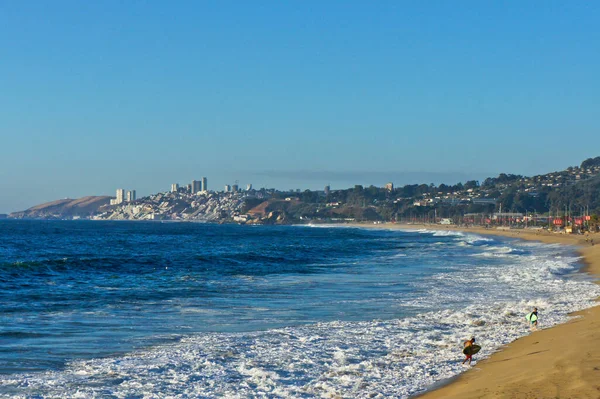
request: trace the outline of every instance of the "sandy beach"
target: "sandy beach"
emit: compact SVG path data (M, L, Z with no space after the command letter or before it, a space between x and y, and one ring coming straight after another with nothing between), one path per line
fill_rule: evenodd
M420 395L418 399L465 398L571 398L576 399L591 398L600 399L600 307L597 306L572 314L577 317L564 324L534 332L509 344L487 359L480 361L469 370L438 388ZM546 231L503 230L476 228L459 228L442 226L402 225L383 224L385 225L359 225L363 227L373 227L406 229L424 228L444 230L457 230L488 235L499 235L547 243L560 243L575 246L583 257L585 265L584 271L600 277L600 245L593 246L580 235L569 235L550 233ZM600 234L590 235L596 243L600 241ZM462 360L462 354L457 353L457 362Z

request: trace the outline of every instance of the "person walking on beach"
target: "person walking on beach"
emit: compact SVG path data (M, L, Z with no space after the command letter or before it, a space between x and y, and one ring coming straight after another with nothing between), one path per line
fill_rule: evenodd
M475 341L475 337L472 337L470 340L464 341L463 346L464 346L463 353L464 353L466 357L462 363L464 365L467 360L469 361L469 365L470 365L472 360L473 352Z
M533 330L537 330L538 322L538 310L536 306L531 313L527 315L527 319L530 323L530 328Z

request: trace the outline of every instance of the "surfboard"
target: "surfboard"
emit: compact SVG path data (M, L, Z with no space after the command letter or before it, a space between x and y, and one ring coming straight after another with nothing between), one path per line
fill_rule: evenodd
M526 316L526 318L528 321L533 323L533 322L537 321L538 318L536 314L535 316L533 313L534 312L530 313Z
M481 348L481 346L477 345L472 345L465 348L464 347L463 354L468 355L473 355L479 352Z

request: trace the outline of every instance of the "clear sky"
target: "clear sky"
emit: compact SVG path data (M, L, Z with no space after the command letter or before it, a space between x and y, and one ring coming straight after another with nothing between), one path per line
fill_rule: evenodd
M241 185L287 188L320 188L328 182L335 189L360 184L453 182L503 173L534 174L558 170L600 154L600 2L530 1L174 1L0 1L0 213L14 211L57 198L110 194L117 188L137 189L138 196L169 189L170 184L207 176L211 190L239 179Z

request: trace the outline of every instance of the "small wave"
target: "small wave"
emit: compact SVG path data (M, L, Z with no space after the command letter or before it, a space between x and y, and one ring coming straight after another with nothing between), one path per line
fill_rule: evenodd
M461 241L472 245L479 245L485 243L493 242L496 241L492 238L470 233L466 233L461 231L447 230L420 229L416 231L422 234L430 234L435 237L453 237L456 241L461 242Z
M493 252L484 252L480 253L473 254L469 255L472 257L491 258L507 258L511 256L513 256L508 253L504 253L500 252L501 253Z
M1 331L0 334L0 338L38 338L43 337L49 335L47 334L42 334L33 332L19 331Z

